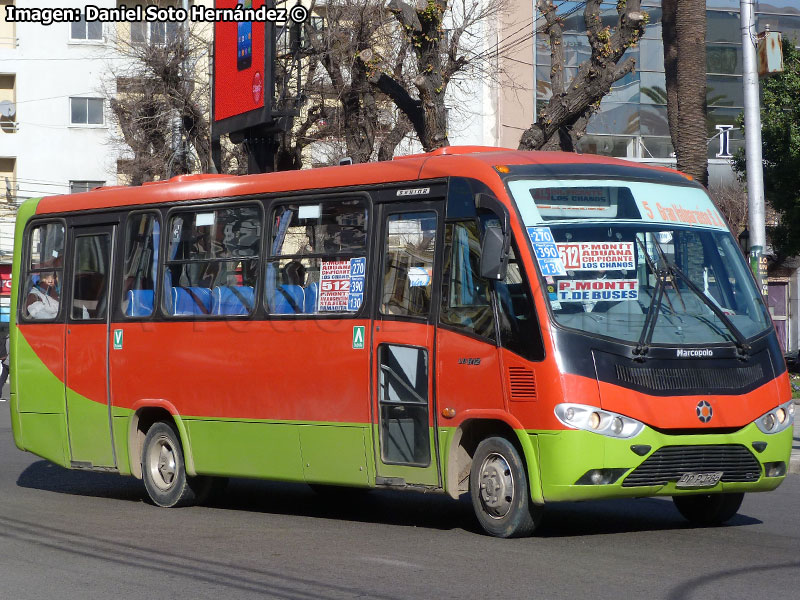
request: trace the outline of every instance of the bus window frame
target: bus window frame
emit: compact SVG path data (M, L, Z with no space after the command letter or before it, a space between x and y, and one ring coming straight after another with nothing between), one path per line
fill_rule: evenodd
M492 313L492 323L495 339L480 335L471 330L443 322L441 318L443 308L439 305L439 314L436 325L439 328L471 338L500 348L499 334L494 286L494 282L489 280L489 289L490 309ZM483 232L480 221L477 217L471 219L455 217L451 219L445 219L443 227L445 228L449 225L453 225L466 222L474 222L477 224L481 242L483 238ZM444 294L445 286L448 286L448 294L449 292L449 281L445 281L445 274L442 270L441 279L440 302L444 302ZM443 247L443 255L442 268L444 268L444 249Z
M537 303L537 297L532 288L532 279L528 272L514 228L514 220L519 224L523 234L525 230L520 213L508 190L505 179L499 178L503 195L498 193L486 181L472 177L452 176L448 178L447 195L448 208L450 200L449 195L452 188L452 182L457 179L467 183L470 187L474 195L481 193L487 193L508 210L509 224L510 248L514 250L525 288L530 300L531 310L535 319L538 333L537 343L541 351L541 358L528 358L502 344L500 325L500 310L495 281L490 281L492 306L495 334L495 341L438 321L437 326L442 328L486 343L490 343L530 362L543 363L548 356L543 329L543 322ZM481 242L485 231L480 217L481 211L494 212L491 208L473 206L474 217L465 215L445 218L445 223L469 220L473 218L477 221ZM540 278L538 266L534 265L534 276ZM543 280L537 279L541 286ZM526 175L517 178L526 179Z
M17 301L17 322L28 324L44 324L65 323L65 318L63 296L65 289L65 284L67 267L68 239L69 231L66 218L62 217L43 216L30 219L26 225L23 233L22 256L20 263L20 282ZM30 266L32 230L38 227L45 226L52 223L61 224L64 229L63 239L61 275L61 291L59 295L59 311L55 318L49 319L36 319L25 316L24 306L28 295L26 283L31 272ZM42 271L56 269L40 269Z
M114 296L118 295L115 291L119 290L119 297L113 298L114 302L112 313L112 318L116 321L134 322L145 321L152 321L157 317L162 285L160 285L162 274L162 261L163 251L162 247L163 239L159 239L158 258L156 265L156 278L154 282L153 309L148 316L127 316L122 308L123 296L123 285L114 286ZM165 238L164 230L163 211L158 207L154 208L137 209L126 213L119 226L122 231L120 249L113 257L117 274L123 275L126 258L125 254L128 238L128 225L130 220L138 215L147 214L154 215L158 221L161 233L160 238Z
M263 263L265 218L265 204L263 196L257 195L252 195L243 198L227 197L223 199L217 198L208 198L201 201L184 204L175 204L166 205L166 210L162 211L163 225L160 243L158 270L157 296L153 303L158 303L158 310L154 309L150 317L143 317L144 320L151 319L158 313L159 320L182 322L199 320L204 321L209 320L213 321L232 320L243 321L260 319L264 317L260 310L260 300L259 291L262 285L263 278L260 272ZM204 314L176 315L169 313L166 309L166 287L163 282L167 261L166 257L169 249L169 226L176 213L196 213L204 210L211 211L222 210L228 208L248 205L256 206L260 212L262 233L258 245L259 255L255 257L257 265L256 281L254 287L254 304L252 309L247 315L222 315Z
M69 280L69 285L62 285L62 297L67 289L70 309L65 315L66 321L69 325L95 324L113 321L115 307L108 302L115 302L118 291L114 279L120 267L118 253L119 229L122 221L120 213L104 213L103 216L111 218L93 219L89 221L79 220L70 220L66 238L67 242L66 250L69 256L69 268L65 270L65 275ZM95 227L100 228L108 227L112 229L109 234L109 254L108 267L109 271L106 275L106 284L107 291L105 317L75 318L72 314L75 290L76 258L77 238L106 234L98 232L83 233L77 235L76 229L86 229Z
M373 284L380 292L375 294L373 313L375 321L408 321L438 327L441 298L442 272L444 261L444 227L446 216L446 192L442 195L432 193L424 197L377 201L376 205L381 207L379 225L376 229L375 236L376 252L380 241L379 253L373 272ZM389 216L409 212L421 213L430 212L436 214L437 220L430 305L430 309L425 317L410 315L383 314L380 309L380 301L383 295L383 271L387 239L377 237L384 235L384 227ZM401 189L409 185L392 185L391 189ZM425 202L434 206L422 206ZM413 205L419 207L410 210ZM418 180L414 185L420 185Z
M348 191L337 190L331 193L321 192L310 193L303 189L300 194L278 194L270 197L264 205L266 219L270 222L265 224L262 242L262 259L259 272L263 285L259 292L259 300L262 310L263 318L281 320L314 319L364 319L369 318L368 308L371 297L369 282L373 260L375 228L376 203L370 192L361 188ZM332 255L321 253L315 253L303 255L290 254L273 256L270 247L274 228L273 215L276 208L282 205L294 204L298 206L309 206L332 201L355 200L363 200L367 213L366 242L363 253L366 258L364 297L358 311L331 311L323 313L299 313L289 314L271 313L265 300L266 288L266 267L270 262L284 259L321 258ZM351 258L360 256L355 253L341 253L341 257Z

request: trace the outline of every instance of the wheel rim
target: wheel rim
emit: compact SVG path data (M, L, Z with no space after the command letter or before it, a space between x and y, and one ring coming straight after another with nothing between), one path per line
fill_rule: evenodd
M493 452L485 458L479 471L480 491L480 497L484 510L489 517L496 519L500 519L506 516L511 509L514 499L514 481L510 466L503 456Z
M157 487L162 490L168 490L174 483L177 470L176 465L177 464L175 451L169 439L163 436L155 441L149 454L148 467L150 478Z

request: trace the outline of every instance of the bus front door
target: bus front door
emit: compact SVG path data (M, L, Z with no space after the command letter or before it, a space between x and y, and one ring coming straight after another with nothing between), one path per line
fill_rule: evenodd
M408 485L441 486L437 452L437 428L433 378L435 361L434 324L440 265L438 259L444 208L443 203L430 201L410 204L383 204L381 232L378 239L381 257L377 285L379 291L373 327L373 409L375 434L373 438L376 461L376 484L381 485Z
M116 462L113 448L108 383L108 359L110 332L110 300L112 272L111 260L115 234L115 226L74 227L69 237L70 285L66 295L67 327L65 359L66 365L66 394L67 416L72 467L116 467Z

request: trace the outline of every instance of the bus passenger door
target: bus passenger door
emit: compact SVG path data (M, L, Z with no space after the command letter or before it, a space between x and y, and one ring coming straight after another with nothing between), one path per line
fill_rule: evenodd
M70 272L70 285L66 295L67 327L65 359L67 419L72 467L114 467L116 464L112 441L108 380L109 327L113 248L116 227L112 225L72 228L69 242Z
M443 202L428 201L409 204L387 204L382 206L381 219L382 224L377 244L381 258L378 269L378 290L372 339L374 448L376 460L376 483L386 485L411 485L440 486L441 482L438 464L438 445L434 378L435 352L434 334L439 282L441 233L443 217Z

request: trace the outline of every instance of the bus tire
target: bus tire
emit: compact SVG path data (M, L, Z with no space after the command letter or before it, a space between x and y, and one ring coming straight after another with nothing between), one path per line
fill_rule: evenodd
M704 494L680 496L674 496L673 500L678 511L689 521L694 525L703 526L718 525L727 521L736 515L742 503L744 495L743 493L719 493L717 494Z
M542 508L532 505L525 467L516 448L507 439L500 437L492 437L484 440L479 444L474 454L470 474L470 494L475 514L482 528L491 535L504 538L528 536L532 534L541 521Z
M182 448L178 434L170 424L163 422L157 422L150 427L144 440L141 463L143 479L147 493L154 504L163 507L185 506L196 503L201 497L206 495L211 486L210 478L203 477L187 478Z

